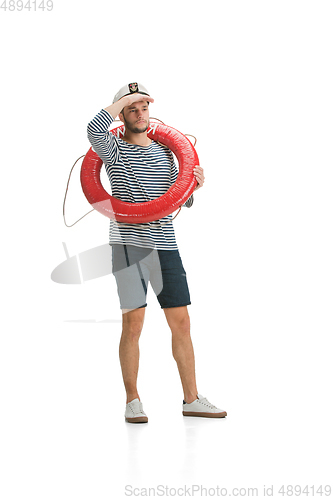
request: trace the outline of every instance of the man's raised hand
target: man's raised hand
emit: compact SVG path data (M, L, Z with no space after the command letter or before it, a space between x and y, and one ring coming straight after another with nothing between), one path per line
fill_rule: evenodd
M137 92L124 97L120 100L124 99L124 103L126 102L125 106L129 106L136 102L141 101L147 101L153 103L154 101L155 100L151 97Z
M141 101L147 101L153 103L154 99L150 96L139 93L134 93L123 97L116 102L109 106L105 108L104 109L115 119L122 110L123 108L127 106L131 106L133 103Z

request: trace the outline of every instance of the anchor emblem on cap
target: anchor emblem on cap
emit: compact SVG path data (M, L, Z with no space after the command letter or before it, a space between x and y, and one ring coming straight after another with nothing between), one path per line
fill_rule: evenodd
M138 91L138 83L130 83L128 86L131 93L139 92Z

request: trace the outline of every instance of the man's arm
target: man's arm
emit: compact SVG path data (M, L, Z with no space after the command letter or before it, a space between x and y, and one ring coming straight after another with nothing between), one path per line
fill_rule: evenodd
M87 135L90 143L94 150L102 160L104 164L114 164L116 160L117 150L117 145L116 140L112 133L108 130L114 119L112 116L103 109L88 123L87 130Z
M130 96L125 96L115 103L103 109L105 109L115 120L124 107L128 106L129 99L127 98Z
M130 101L127 96L126 96L110 106L103 109L89 122L87 129L87 136L94 150L102 160L104 164L114 164L116 160L117 150L117 144L114 135L109 131L109 127L116 118L120 112Z

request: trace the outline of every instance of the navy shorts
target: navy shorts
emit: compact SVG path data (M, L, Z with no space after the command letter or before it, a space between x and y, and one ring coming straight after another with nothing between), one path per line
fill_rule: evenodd
M159 302L161 308L166 308L186 306L191 304L189 290L187 282L186 275L178 250L161 250L145 248L128 245L116 244L112 246L112 272L116 279L121 309L135 309L147 306L146 300L148 284L150 282Z

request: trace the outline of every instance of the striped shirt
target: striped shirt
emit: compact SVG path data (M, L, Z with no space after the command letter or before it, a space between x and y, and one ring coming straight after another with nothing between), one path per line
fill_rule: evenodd
M94 150L104 163L111 186L112 196L129 203L137 203L146 202L158 198L167 192L170 187L175 183L178 175L178 170L171 150L155 141L148 146L142 146L130 144L122 139L116 137L108 130L114 119L106 110L102 109L88 125L87 130L89 140ZM120 222L110 219L109 234L109 244L124 244L147 248L154 248L162 250L178 250L172 220L172 214L155 221L144 223L129 223ZM193 193L183 206L191 207L193 203Z

